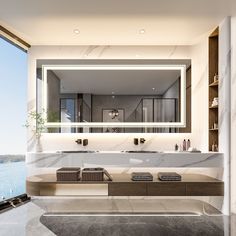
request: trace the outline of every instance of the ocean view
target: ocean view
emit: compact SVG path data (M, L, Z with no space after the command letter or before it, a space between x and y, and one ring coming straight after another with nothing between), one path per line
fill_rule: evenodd
M15 161L19 159L14 159L14 161L6 162L0 163L0 201L4 199L7 199L21 194L26 192L25 184L26 176L26 168L25 161Z

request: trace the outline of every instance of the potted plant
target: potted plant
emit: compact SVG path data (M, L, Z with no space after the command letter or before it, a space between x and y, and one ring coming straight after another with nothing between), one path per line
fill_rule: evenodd
M36 139L36 151L38 152L42 152L42 148L40 140L42 134L45 130L46 126L45 128L46 119L44 117L44 111L40 112L34 111L30 111L28 114L28 118L25 125L26 128L30 128L34 135Z

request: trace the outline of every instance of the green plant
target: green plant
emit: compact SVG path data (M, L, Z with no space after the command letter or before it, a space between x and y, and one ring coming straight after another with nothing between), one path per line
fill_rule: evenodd
M37 138L40 138L41 134L45 131L45 127L46 119L44 117L44 111L40 112L34 111L30 111L28 114L28 118L25 125L24 126L31 129L33 131Z
M48 122L59 122L60 121L59 116L59 112L49 111L47 113L47 118Z

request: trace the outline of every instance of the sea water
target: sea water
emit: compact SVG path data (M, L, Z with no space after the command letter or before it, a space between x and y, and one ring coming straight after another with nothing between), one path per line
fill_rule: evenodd
M19 161L21 162L15 162L1 163L0 166L0 201L25 193L26 191L25 182L26 184L26 165L24 161Z

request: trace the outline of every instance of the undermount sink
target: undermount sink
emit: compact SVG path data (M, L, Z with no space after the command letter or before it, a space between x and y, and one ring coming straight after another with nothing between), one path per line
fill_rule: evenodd
M58 151L58 153L95 153L99 151L85 150L76 150L74 151Z
M144 150L132 150L128 151L124 151L122 152L131 153L158 153L158 151L154 151Z
M116 151L101 151L85 150L67 150L63 151L57 151L57 153L159 153L158 151L142 150L132 150Z

